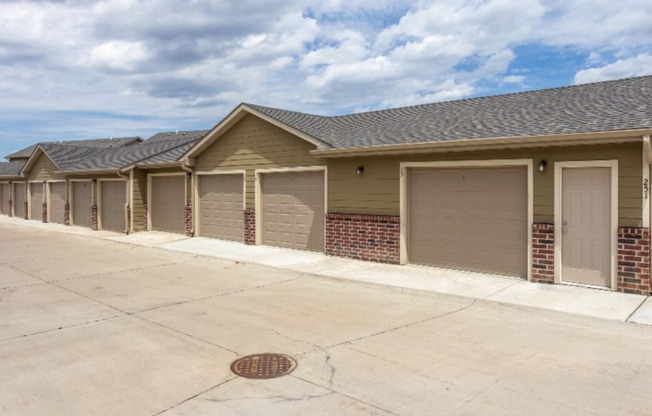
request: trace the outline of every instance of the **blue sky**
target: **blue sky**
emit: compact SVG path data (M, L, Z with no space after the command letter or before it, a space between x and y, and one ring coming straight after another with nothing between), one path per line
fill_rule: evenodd
M67 140L141 135L144 139L159 131L206 129L216 124L241 101L325 115L341 114L471 97L569 85L652 74L652 3L648 0L595 1L581 0L465 0L410 1L394 0L238 0L108 0L97 2L83 0L9 1L0 2L0 154L5 155L38 141Z

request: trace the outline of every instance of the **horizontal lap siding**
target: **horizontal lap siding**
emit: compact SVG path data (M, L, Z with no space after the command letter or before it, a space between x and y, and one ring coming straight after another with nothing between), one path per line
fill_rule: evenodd
M309 151L314 150L316 146L301 139L255 116L247 115L196 158L196 171L203 172L220 169L233 169L246 170L246 208L254 209L255 187L254 170L259 169L325 165L325 161L310 155Z
M534 167L534 222L543 223L553 223L554 161L570 161L619 159L619 226L640 226L642 213L641 185L642 181L642 148L640 143L631 143L591 146L558 147L493 151L409 155L328 159L328 169L329 212L398 216L400 212L400 188L399 167L401 162L469 160L508 159L533 159ZM547 160L548 166L544 174L535 170L540 160ZM356 175L357 166L364 166L363 175Z
M147 172L139 169L135 169L132 183L133 189L133 205L132 209L133 227L134 231L141 231L146 230L146 226L144 214L144 206L147 202Z
M49 158L44 155L39 156L34 165L31 169L29 173L29 181L41 181L58 180L62 180L66 178L63 175L54 173L59 170Z

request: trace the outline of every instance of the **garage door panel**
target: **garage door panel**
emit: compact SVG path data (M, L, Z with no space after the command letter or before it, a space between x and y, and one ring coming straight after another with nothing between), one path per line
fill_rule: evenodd
M55 183L50 183L49 188L50 198L48 206L49 214L49 221L55 223L64 224L65 220L65 196L66 186L65 182L57 182Z
M244 241L244 211L243 198L244 187L242 174L222 174L218 175L202 175L199 179L200 219L200 232L202 236L240 242Z
M126 183L123 181L101 181L101 204L100 209L101 225L102 229L119 232L123 232L125 228Z
M525 277L527 273L527 173L525 168L476 168L472 169L415 169L409 173L409 258L411 262L460 269Z
M320 172L310 172L308 173L269 174L262 175L263 221L263 242L268 245L317 251L324 251L324 174Z
M4 215L10 215L9 206L9 202L11 198L10 185L6 183L0 185L0 213Z
M26 183L16 183L14 186L14 215L19 218L25 218L25 213L26 215L25 209L26 209L25 205L26 199Z
M91 218L92 200L92 186L91 182L73 182L72 187L73 192L72 195L73 200L72 219L74 225L87 227L91 227L92 222Z
M35 220L42 221L43 217L43 208L44 198L43 187L43 183L31 183L30 186L30 219Z
M186 199L185 194L185 175L177 175L175 176L155 176L151 177L151 200L148 206L149 213L153 230L184 234L185 230L185 203Z

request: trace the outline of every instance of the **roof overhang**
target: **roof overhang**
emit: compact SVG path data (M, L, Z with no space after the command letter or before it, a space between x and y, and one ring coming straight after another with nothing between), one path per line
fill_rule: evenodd
M652 129L638 129L634 130L626 130L558 135L540 136L503 137L474 139L464 139L448 141L404 144L394 144L374 146L337 149L317 149L310 152L314 155L321 157L344 157L367 156L404 154L472 151L534 147L567 146L595 144L602 144L632 142L639 142L643 140L643 136L652 134Z
M264 114L245 104L240 104L226 117L221 121L212 129L198 142L179 159L183 161L189 158L193 158L199 155L236 124L244 117L249 114L253 115L270 123L314 145L318 148L330 147L329 145L286 124Z
M144 169L142 170L155 169L172 168L177 167L181 168L185 163L178 161L173 162L152 163L150 164L138 164L140 163L133 164L121 169L121 172L125 172L135 168Z

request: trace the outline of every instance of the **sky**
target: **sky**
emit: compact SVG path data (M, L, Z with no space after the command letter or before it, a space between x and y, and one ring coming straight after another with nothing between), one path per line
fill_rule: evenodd
M46 141L135 136L148 137L159 131L210 129L242 102L324 115L334 115L546 88L652 74L652 0L455 0L413 1L393 0L96 0L1 0L0 5L0 156L37 142Z

